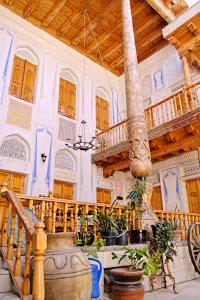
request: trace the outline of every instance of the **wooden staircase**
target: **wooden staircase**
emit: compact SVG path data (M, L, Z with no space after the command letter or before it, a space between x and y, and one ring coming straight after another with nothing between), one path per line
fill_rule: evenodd
M15 290L14 285L10 276L8 268L7 267L0 254L0 300L18 300L20 299L16 291Z

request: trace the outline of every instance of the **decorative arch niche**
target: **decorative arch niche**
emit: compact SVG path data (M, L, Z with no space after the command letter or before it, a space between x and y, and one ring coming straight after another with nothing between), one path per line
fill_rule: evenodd
M27 142L21 137L17 135L12 135L5 137L0 146L0 155L9 158L24 161L29 161L30 157L30 148Z
M26 46L21 46L16 49L15 54L20 56L25 59L36 65L39 65L39 58L35 51L30 47Z
M70 172L76 172L76 162L75 158L65 149L64 149L57 151L55 158L55 168L59 169L63 169Z

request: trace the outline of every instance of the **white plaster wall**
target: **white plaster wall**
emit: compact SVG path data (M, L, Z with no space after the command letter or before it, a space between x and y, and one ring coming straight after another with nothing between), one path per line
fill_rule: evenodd
M70 121L76 123L77 127L82 119L82 106L83 64L83 56L77 52L38 28L12 13L4 7L0 6L0 23L5 28L13 32L14 38L12 47L11 56L8 72L6 79L6 89L3 100L3 104L0 107L0 144L7 135L14 134L18 135L25 139L30 146L30 161L24 165L11 159L9 165L6 158L1 157L0 164L0 169L3 169L28 174L26 194L32 193L35 195L48 195L48 189L43 186L46 167L39 161L41 153L47 151L49 141L44 140L38 144L37 154L38 166L37 173L44 178L38 178L37 184L33 189L32 182L34 167L36 136L36 127L39 125L52 130L52 134L51 171L51 175L49 189L52 190L54 177L54 163L55 153L60 149L65 149L65 142L58 139L58 131L60 115L57 113L58 107L59 80L60 74L63 69L71 72L76 79L77 91L76 119ZM37 63L37 73L36 86L34 98L34 103L30 104L9 95L8 91L12 67L13 58L16 53L26 57L29 50ZM112 115L112 92L109 87L109 84L106 78L104 69L97 64L86 58L85 107L85 118L88 124L89 132L90 137L94 135L96 126L95 116L96 90L103 90L109 103L110 111L110 126L114 122ZM77 170L76 179L77 183L76 190L74 197L79 200L84 201L96 201L96 181L95 179L96 167L91 164L91 153L82 153L72 152L77 163ZM9 101L11 99L15 99L20 103L26 104L32 108L32 120L30 129L25 129L12 125L6 124ZM117 76L107 72L109 77L110 83L116 97L118 98L119 89L118 85L119 81ZM4 42L1 39L0 43ZM0 55L3 55L1 50Z
M6 136L14 134L21 136L30 146L30 159L26 162L18 162L20 161L0 157L0 169L8 170L25 174L26 176L26 194L45 195L48 194L48 189L53 190L53 178L61 179L55 171L55 154L61 149L65 149L65 142L58 138L59 122L60 116L57 112L58 104L59 82L60 74L68 73L73 82L77 83L77 92L76 119L73 120L63 117L62 118L70 121L78 126L82 118L83 64L83 56L77 52L38 28L12 13L4 7L0 6L0 23L12 33L14 37L11 54L11 58L8 67L3 104L0 104L0 144ZM118 77L107 71L113 92L111 91L103 68L86 58L86 67L85 94L86 102L85 117L89 126L89 134L93 136L95 129L95 94L104 95L109 102L110 114L110 125L126 118L126 110L124 76ZM76 184L74 198L81 201L96 202L96 187L99 187L111 190L113 199L119 195L125 199L132 186L132 180L129 173L116 172L113 177L106 179L102 175L97 175L97 170L96 166L91 164L91 153L82 153L69 150L69 153L73 158L77 165L76 174L69 173L67 177L69 181ZM145 75L150 75L152 87L151 101L153 103L166 96L175 88L179 86L183 83L183 76L181 62L176 51L172 46L168 46L158 52L143 62L139 65L141 80ZM9 85L12 67L12 63L15 53L26 56L38 65L37 72L36 86L33 104L27 103L8 94ZM52 131L51 174L49 188L43 187L45 178L39 179L37 185L32 190L33 184L32 185L34 171L36 132L37 124ZM25 129L12 125L6 123L8 108L10 99L14 99L20 103L25 104L32 109L32 117L30 129ZM153 72L160 68L163 73L164 83L162 88L156 91L153 87ZM154 186L161 183L156 181L160 176L159 171L168 167L168 162L166 161L155 165L152 178ZM174 81L170 80L170 73L174 68L167 69L169 61L175 61L177 66L175 73ZM185 204L186 202L186 197L184 189L184 182L185 178L180 177L180 182L183 192L181 196ZM48 146L41 143L37 150L38 159ZM38 174L43 174L44 168L44 164L38 161ZM6 46L0 50L0 61L2 61ZM179 163L175 159L171 165L179 167ZM115 103L117 100L120 114L116 116L118 113ZM182 165L189 163L183 161ZM2 75L0 63L0 75ZM115 100L112 98L114 93Z

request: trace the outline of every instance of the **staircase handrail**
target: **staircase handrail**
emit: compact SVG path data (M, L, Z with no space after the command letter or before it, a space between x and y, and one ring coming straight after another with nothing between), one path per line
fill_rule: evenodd
M44 273L44 256L47 245L47 236L44 230L44 226L43 222L39 222L34 225L34 224L20 200L13 191L5 189L6 185L5 184L0 193L0 251L4 259L8 266L9 271L21 299L26 300L45 300ZM25 246L25 251L24 270L22 271L23 246ZM32 274L32 283L31 280L31 272ZM14 249L14 245L16 246L16 250ZM32 287L32 293L31 290L31 285Z

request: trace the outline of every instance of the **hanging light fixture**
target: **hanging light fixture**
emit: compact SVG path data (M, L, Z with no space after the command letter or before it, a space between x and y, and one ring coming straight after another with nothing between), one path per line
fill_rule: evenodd
M91 149L91 150L95 150L101 145L99 144L95 144L95 137L93 136L90 141L87 141L86 138L86 121L84 120L82 120L80 126L80 128L78 132L81 133L78 137L75 143L71 144L70 143L70 139L66 140L69 142L65 145L69 148L71 148L76 151L79 150L83 151L87 151Z
M75 142L74 143L70 143L70 139L67 139L67 143L65 144L67 147L72 149L76 151L79 150L84 151L93 150L97 150L95 149L99 148L100 144L96 144L96 140L95 136L92 136L92 137L88 142L87 139L86 133L89 137L89 131L87 127L87 122L85 121L84 114L85 104L84 106L85 98L85 59L86 55L85 38L86 37L85 32L85 25L86 27L85 20L86 14L87 12L85 8L84 13L84 54L83 73L83 80L82 89L83 109L83 119L80 124L77 134L78 135Z

